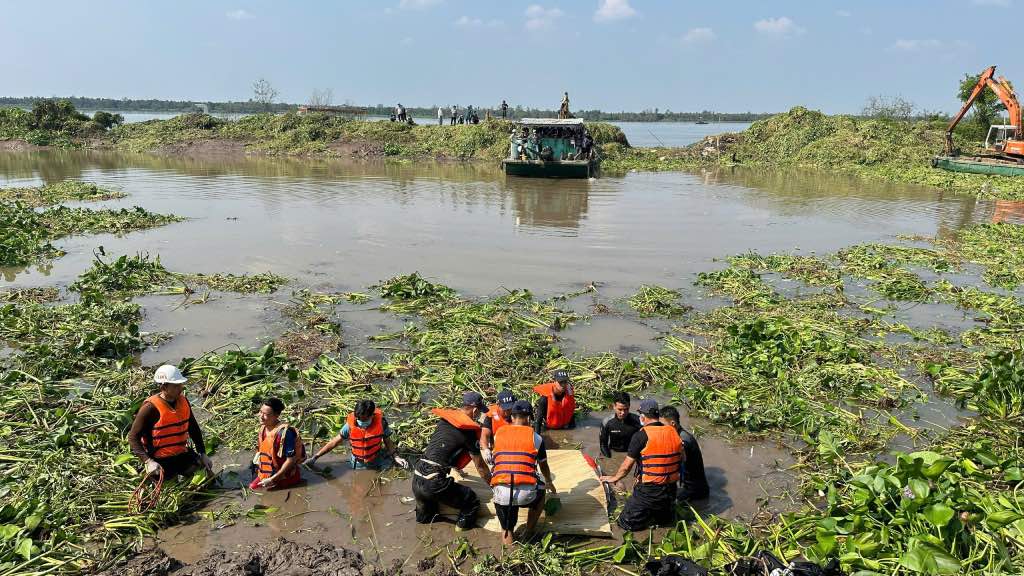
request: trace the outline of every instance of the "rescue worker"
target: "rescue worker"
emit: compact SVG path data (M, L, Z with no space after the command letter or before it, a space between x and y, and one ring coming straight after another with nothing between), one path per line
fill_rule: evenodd
M632 435L642 427L638 416L630 412L630 395L625 392L617 392L613 398L613 414L603 421L599 437L600 453L607 458L611 458L612 452L627 452Z
M601 476L601 482L619 483L635 463L637 477L632 494L627 500L618 520L619 526L625 530L634 531L643 530L652 525L671 525L675 519L675 501L681 466L684 456L681 439L672 427L663 425L659 420L660 413L657 402L652 399L646 399L640 403L640 419L643 427L633 435L626 457L614 475Z
M212 462L205 454L205 446L201 429L183 392L187 380L174 365L162 365L155 371L153 379L159 387L159 392L147 398L139 409L128 434L128 439L132 453L139 457L144 465L147 476L163 471L165 480L181 474L190 475L201 466L212 473ZM187 445L190 439L193 446Z
M305 449L295 428L280 420L280 416L286 406L280 398L271 397L264 400L258 413L258 417L261 425L258 435L258 451L253 462L256 467L256 476L250 485L250 489L281 489L295 486L302 481L300 465L305 458Z
M486 408L481 395L476 392L470 391L463 394L463 406L459 409L430 409L440 419L420 459L415 464L412 488L416 501L416 522L422 524L434 522L438 516L440 503L459 509L455 531L470 530L475 524L480 505L479 497L468 487L458 484L449 474L452 468L462 470L469 462L473 462L483 481L489 484L491 480L490 470L480 454L479 441L481 427L477 420Z
M346 421L336 437L320 448L306 464L312 467L319 458L329 453L347 439L350 445L350 464L353 469L371 469L378 470L388 468L394 463L403 468L408 467L408 462L397 454L397 450L391 437L393 432L382 412L372 400L365 399L357 402L354 411L347 416Z
M516 396L511 390L505 389L498 393L496 404L492 404L485 415L484 421L482 425L480 443L482 456L487 463L492 464L491 451L494 436L500 428L511 421L510 411L517 400Z
M678 410L672 406L665 406L660 409L660 419L662 423L675 429L680 436L685 451L685 460L683 464L682 479L677 497L679 501L684 503L708 498L710 490L705 472L702 455L697 439L688 431L681 427Z
M536 403L536 416L534 427L538 433L546 429L570 429L575 427L575 410L576 406L573 389L566 371L562 370L555 370L552 375L552 381L547 383L535 386L532 390L541 396Z
M528 508L525 537L529 538L535 529L544 505L546 491L555 492L543 439L530 426L533 410L528 400L515 401L510 409L511 423L503 426L495 433L494 446L494 462L490 484L492 488L496 514L502 530L502 543L510 546L513 542L513 532L518 519L518 512L521 507ZM538 466L543 476L543 482L538 475Z

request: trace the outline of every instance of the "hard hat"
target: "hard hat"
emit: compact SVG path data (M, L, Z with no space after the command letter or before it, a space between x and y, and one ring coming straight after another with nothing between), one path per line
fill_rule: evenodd
M158 384L168 383L175 384L184 384L187 380L176 366L167 364L161 366L155 371L153 379Z

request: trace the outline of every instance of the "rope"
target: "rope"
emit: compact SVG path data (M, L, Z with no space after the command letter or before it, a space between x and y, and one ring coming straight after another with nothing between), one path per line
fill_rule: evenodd
M149 510L155 507L159 499L164 482L164 471L161 466L158 473L158 477L154 488L150 497L144 500L145 487L149 484L150 475L145 476L133 493L129 505L129 513L140 514Z

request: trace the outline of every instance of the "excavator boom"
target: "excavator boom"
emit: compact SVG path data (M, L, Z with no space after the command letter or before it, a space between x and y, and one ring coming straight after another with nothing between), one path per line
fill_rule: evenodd
M990 66L982 72L970 95L959 112L951 121L945 134L945 153L950 156L955 154L952 134L954 130L986 87L991 89L1000 100L1008 112L1010 125L1016 128L1015 140L1008 141L1006 152L1011 154L1018 155L1024 153L1024 141L1018 140L1023 137L1021 107L1013 89L1004 77L994 78L996 66Z

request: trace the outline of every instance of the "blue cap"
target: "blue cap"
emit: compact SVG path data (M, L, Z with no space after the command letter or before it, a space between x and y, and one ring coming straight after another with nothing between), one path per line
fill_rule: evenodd
M644 415L651 417L655 417L659 416L659 407L657 401L653 399L645 399L640 402L639 408L639 412Z
M525 400L518 400L514 402L511 408L511 414L515 415L520 414L527 415L532 417L533 413L533 408L529 401Z
M480 393L473 391L468 391L463 394L463 406L475 406L482 410L486 410L486 406Z
M552 373L552 379L556 382L563 383L568 381L569 379L568 373L564 370L557 370Z
M497 394L497 402L502 410L509 411L517 399L515 394L510 389L504 389Z

